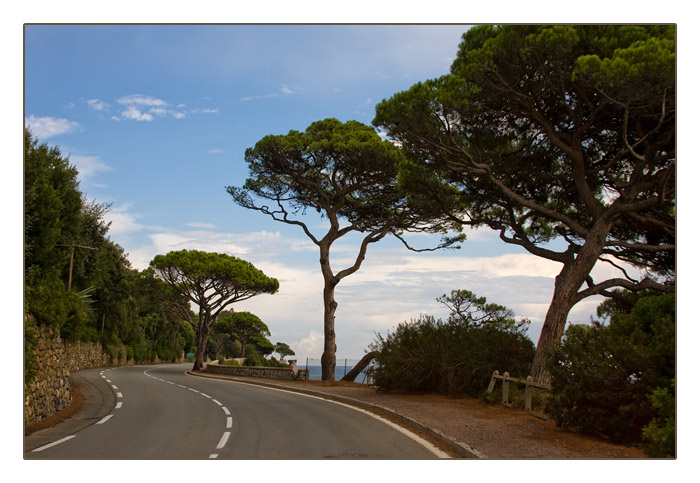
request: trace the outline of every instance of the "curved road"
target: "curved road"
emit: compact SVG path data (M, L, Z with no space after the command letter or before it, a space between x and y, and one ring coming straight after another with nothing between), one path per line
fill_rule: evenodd
M366 412L341 404L318 398L270 388L229 381L191 376L186 374L189 364L118 367L99 371L99 376L114 394L114 408L108 415L81 431L24 454L27 459L317 459L323 458L424 459L446 455L411 433Z

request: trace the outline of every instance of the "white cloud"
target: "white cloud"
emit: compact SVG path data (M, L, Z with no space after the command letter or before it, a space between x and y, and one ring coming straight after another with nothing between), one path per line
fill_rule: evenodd
M107 172L113 169L107 165L97 156L87 156L71 155L69 159L71 163L75 165L79 172L78 178L82 182L90 180L98 174L103 172Z
M87 103L91 108L97 111L103 111L108 109L110 105L98 99L91 99L87 101Z
M124 119L149 122L154 120L155 116L160 117L165 117L170 116L176 119L181 119L186 117L186 113L171 108L169 102L155 97L138 94L133 94L122 97L116 101L120 104L126 106L125 110L121 112Z
M151 108L148 112L152 114L160 116L164 116L167 114L167 110L161 107L153 107L155 108Z
M128 106L122 113L122 117L125 119L140 121L145 121L149 122L153 120L153 116L148 113L143 113L135 106Z
M307 336L299 340L293 341L289 343L290 347L295 352L295 356L291 357L293 359L298 359L299 364L303 364L306 358L318 358L323 351L323 334L315 330L310 330Z
M110 236L122 237L131 233L141 231L145 226L137 223L136 219L138 216L129 212L131 205L122 205L124 206L114 207L105 215L105 219L111 223L109 231Z
M49 138L55 136L77 131L82 130L82 127L79 123L63 118L41 117L31 116L25 118L25 124L30 130L33 136L40 138Z
M190 113L194 114L205 113L203 114L218 113L220 109L213 108L194 108L190 110ZM184 105L181 105L177 107L184 107Z
M296 86L290 86L283 84L280 90L280 91L283 95L287 95L296 94L303 92L303 91L300 87Z
M212 230L216 229L216 225L210 223L200 222L191 222L186 224L186 226L208 230Z
M166 101L154 97L137 94L131 94L123 97L117 100L120 104L127 105L132 105L149 106L153 107L156 106L164 107L169 105Z
M246 96L239 99L239 100L244 102L263 99L276 98L290 95L303 93L303 89L297 86L290 86L283 84L278 91L271 93L262 95L254 96Z
M209 155L210 154L221 154L225 152L221 149L215 148L208 150Z
M512 309L517 317L528 317L532 322L528 335L536 342L551 300L555 278L562 265L527 254L507 254L490 257L469 257L467 253L458 255L453 253L417 254L379 244L373 247L358 272L342 280L336 290L336 332L339 357L360 357L374 339L377 332L383 334L400 323L425 313L446 319L448 311L435 298L454 289L465 289ZM129 257L135 268L144 269L156 254L183 249L193 249L230 254L248 260L268 275L281 281L278 294L259 296L236 304L236 310L247 310L261 317L271 329L273 339L289 343L301 361L305 357L318 358L322 352L323 314L322 294L323 282L318 262L317 247L306 238L294 238L277 232L219 233L211 223L190 222L190 231L156 233L149 235L151 245L131 252ZM589 298L577 305L571 312L569 320L574 323L587 323L601 298ZM612 267L604 266L594 268L594 277L617 276L611 272ZM357 252L332 261L333 268L338 271Z

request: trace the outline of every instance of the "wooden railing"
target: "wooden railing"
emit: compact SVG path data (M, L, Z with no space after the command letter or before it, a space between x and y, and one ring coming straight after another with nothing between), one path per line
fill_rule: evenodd
M552 388L550 384L539 383L534 381L530 375L525 379L511 377L507 371L501 376L496 369L493 374L487 390L487 394L493 394L497 380L503 381L502 386L502 392L501 403L509 407L513 404L509 400L510 382L525 385L524 404L525 410L543 419L548 419L546 415L541 412L533 411L532 406L532 398L535 389L540 389L550 391Z

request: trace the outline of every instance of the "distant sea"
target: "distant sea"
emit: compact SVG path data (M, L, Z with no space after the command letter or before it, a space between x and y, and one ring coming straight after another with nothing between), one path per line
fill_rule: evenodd
M308 366L310 380L321 380L322 374L322 370L320 365L317 366L311 365ZM346 372L349 372L352 368L352 366L345 367L336 365L335 374L335 379L339 380L343 378ZM356 378L354 382L367 383L366 377L366 373L362 372ZM306 369L306 365L303 362L298 364L299 369Z

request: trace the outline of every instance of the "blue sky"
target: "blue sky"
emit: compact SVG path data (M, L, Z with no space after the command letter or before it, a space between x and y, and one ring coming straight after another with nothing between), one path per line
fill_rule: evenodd
M156 254L185 248L221 252L245 258L281 282L280 293L236 304L235 309L255 312L270 326L273 341L288 342L300 358L319 358L322 351L322 284L316 247L297 228L278 223L259 213L235 206L224 187L243 184L248 172L243 153L265 135L305 129L312 122L330 117L371 123L376 103L423 80L447 73L466 25L400 26L342 25L305 26L297 25L157 25L26 25L25 30L25 122L39 139L59 148L80 171L80 188L91 199L112 204L110 237L125 249L134 268L143 269ZM531 336L536 342L560 266L500 242L493 231L470 231L463 249L416 255L391 238L371 247L362 269L338 285L336 323L338 358L359 358L378 332L383 334L399 323L424 313L446 316L446 312L434 299L453 289L467 289L513 309L517 315L532 319ZM331 262L336 271L351 265L357 251L358 237L337 241ZM570 314L573 323L587 323L601 299L593 298L580 303ZM413 238L416 246L430 247L437 241L426 236ZM308 217L305 221L320 234L326 222ZM601 278L612 272L601 266L596 273Z
M242 183L247 173L242 153L264 135L305 128L311 122L328 117L371 122L374 104L420 80L445 74L456 51L461 27L290 27L276 26L130 28L110 26L63 27L45 26L23 31L24 22L61 23L420 23L561 22L678 23L679 95L684 108L679 111L680 153L695 153L688 147L690 118L699 106L686 79L697 79L693 60L697 15L689 2L640 0L632 10L627 3L591 0L584 6L553 1L480 3L437 0L408 8L407 3L355 0L351 8L322 1L244 3L223 8L220 1L172 2L123 0L114 4L107 2L33 0L3 8L2 47L6 100L10 107L1 133L14 161L21 158L19 121L33 116L49 128L40 139L58 147L81 167L81 188L91 198L113 203L111 238L126 249L134 266L142 269L156 253L182 248L224 250L249 260L282 282L280 293L245 302L239 309L257 312L272 328L272 339L291 343L301 358L321 356L321 279L314 247L299 232L233 205L223 186ZM372 247L361 271L343 281L338 287L338 357L360 357L374 335L422 312L445 316L434 298L457 287L471 290L533 319L532 338L537 339L558 267L501 244L490 232L472 233L461 251L414 255L389 240ZM5 205L15 207L3 215L12 228L9 254L21 252L21 168L14 165L2 179ZM8 260L10 274L3 282L14 320L19 320L21 256ZM681 243L681 305L690 303L697 263ZM679 177L682 219L693 205L690 162L680 162ZM679 348L697 339L697 324L688 316L679 323ZM589 301L572 312L572 321L585 323L599 301ZM336 254L334 267L350 257L355 244L347 241ZM408 465L412 476L435 477L435 467ZM680 385L682 407L696 390ZM592 465L586 463L577 480L590 479ZM19 340L19 324L13 324L13 338ZM685 435L694 418L684 418ZM649 465L643 465L646 478L652 478ZM665 464L656 476L669 472ZM680 350L680 359L693 350ZM681 235L692 235L691 225Z

